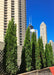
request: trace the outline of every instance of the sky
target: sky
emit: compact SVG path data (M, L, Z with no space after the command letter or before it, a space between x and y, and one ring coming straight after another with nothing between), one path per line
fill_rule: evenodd
M40 37L40 25L42 22L46 22L45 23L47 27L47 39L49 43L49 40L53 40L54 42L54 0L26 0L26 9L27 23L27 27L29 24L29 22L33 25L34 29L37 29L38 30L38 34ZM31 20L29 20L29 19L30 19Z

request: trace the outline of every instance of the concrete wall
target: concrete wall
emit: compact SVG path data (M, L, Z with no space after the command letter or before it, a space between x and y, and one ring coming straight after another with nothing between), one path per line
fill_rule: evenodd
M21 64L21 60L22 50L22 46L18 46L17 49L17 64L19 68Z
M0 73L3 72L3 54L4 54L3 50L4 46L4 42L0 42Z
M52 75L52 74L49 69L50 68L44 68L46 69L37 70L25 73L19 74L17 75Z
M3 54L4 42L0 42L0 63L2 63L3 58Z

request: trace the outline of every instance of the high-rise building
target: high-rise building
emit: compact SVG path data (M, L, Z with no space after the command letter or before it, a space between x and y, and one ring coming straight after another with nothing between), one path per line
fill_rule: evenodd
M47 42L47 34L46 25L43 21L40 26L40 36L42 37L44 48L45 50L45 46Z
M26 25L26 0L0 0L0 41L4 42L4 35L6 34L6 30L8 26L7 26L10 19L11 21L11 18L14 18L14 20L17 25L17 33L16 31L17 37L17 44L19 45L23 45L24 37L25 37Z
M32 29L33 29L33 27L30 23L29 25L29 28Z
M48 42L51 43L53 51L54 54L54 42L51 40Z
M17 39L18 53L18 54L19 56L20 55L19 57L18 55L18 60L20 64L20 59L21 61L20 57L21 59L21 53L22 47L24 43L25 36L26 28L26 0L0 0L0 41L3 42L4 42L4 37L6 33L6 28L7 30L9 20L11 20L11 18L14 18L14 21L17 25L17 29L16 33Z
M37 41L38 39L38 30L34 29L32 25L30 24L29 23L30 33L30 41L31 39L32 33L35 32Z
M30 41L31 39L32 33L35 32L36 36L36 40L38 40L38 30L32 29L30 29Z

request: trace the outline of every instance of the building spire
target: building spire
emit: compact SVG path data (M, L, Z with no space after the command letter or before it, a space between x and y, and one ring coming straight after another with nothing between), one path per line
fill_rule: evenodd
M32 16L30 16L29 19L29 24L33 25L32 24Z

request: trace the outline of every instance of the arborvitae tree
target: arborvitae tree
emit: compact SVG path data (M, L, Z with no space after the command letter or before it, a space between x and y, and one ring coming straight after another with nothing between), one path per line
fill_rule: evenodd
M26 33L24 44L25 50L25 55L26 67L26 71L30 71L31 69L31 49L30 36L30 28L28 26Z
M51 67L53 63L53 50L50 42L49 47L49 51L50 55Z
M34 31L32 34L31 41L31 45L32 57L32 61L31 66L32 64L32 70L35 70L35 56L36 44L36 35Z
M36 65L36 70L39 69L41 69L42 64L41 63L40 52L39 45L37 41L36 46L35 56L36 62L35 61Z
M5 43L4 51L3 60L3 64L4 72L6 72L6 58L7 46L7 33L6 33L5 37L5 41L4 39Z
M11 21L9 21L7 32L5 38L5 50L4 48L5 52L4 50L5 54L5 57L4 55L5 59L5 61L4 64L5 62L6 72L9 73L9 75L14 75L12 74L16 75L18 69L17 66L17 44L16 31L16 24L14 24L14 19L11 19Z
M21 59L20 71L20 73L26 72L26 66L25 55L25 47L23 46Z
M46 63L44 50L42 38L39 38L38 40L40 53L41 63L42 64L41 68L42 68L46 67Z
M53 61L53 50L50 42L49 44L49 53L51 65L52 67Z
M50 57L49 45L50 44L46 44L45 49L45 53L46 63L46 67L50 67L51 66Z

